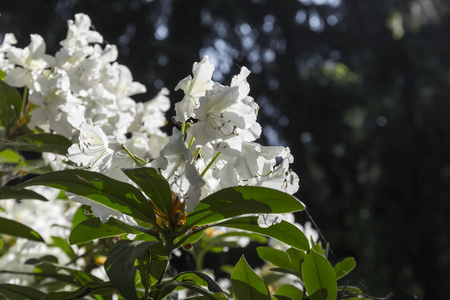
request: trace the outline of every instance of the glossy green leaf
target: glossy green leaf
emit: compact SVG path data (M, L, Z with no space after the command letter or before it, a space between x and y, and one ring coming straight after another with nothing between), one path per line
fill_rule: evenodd
M336 278L337 280L342 278L349 274L355 267L356 265L355 259L352 257L348 257L343 260L335 265L334 267L335 275L336 273Z
M86 243L93 240L111 237L124 234L141 234L142 232L127 225L113 218L109 218L107 222L103 223L99 218L90 218L81 222L76 226L72 230L70 234L69 239L70 244L79 244Z
M73 143L68 139L63 136L49 133L26 133L28 134L21 135L13 139L2 142L0 146L0 150L7 148L24 151L44 152L48 152L60 154L65 155L68 149Z
M282 222L278 223L266 228L263 228L258 225L258 217L244 217L240 218L237 218L218 223L217 226L240 229L261 234L278 240L292 247L299 249L305 250L305 251L309 250L309 244L307 239L303 232L294 225L288 222L283 220Z
M245 214L254 213L285 213L299 211L304 209L304 205L296 198L290 195L280 191L263 187L244 186L226 188L212 194L203 199L197 206L194 211L187 216L187 224L188 226L209 224Z
M62 170L48 173L34 178L18 185L14 188L19 189L29 186L42 185L59 189L85 197L110 208L146 222L156 222L155 214L151 205L142 193L138 189L131 185L111 178L99 173L83 170Z
M296 287L292 285L287 284L279 287L276 291L274 295L274 299L281 300L302 300L304 299L302 291Z
M305 260L302 266L302 275L306 290L311 300L335 300L337 296L337 289L336 276L333 268L327 259L322 255L311 249L305 256Z
M27 299L34 300L39 300L45 296L45 293L39 290L29 287L10 284L0 283L0 294L6 297L7 299L12 300L23 300Z
M0 234L6 234L14 236L28 239L33 241L42 242L46 243L45 242L41 236L34 230L27 226L15 221L0 217Z
M234 295L236 300L269 300L271 299L269 291L267 287L262 278L253 271L247 263L243 257L240 258L234 269L231 276L231 282Z
M260 258L271 263L275 266L281 267L282 268L291 269L295 271L295 269L291 262L287 253L281 250L276 249L269 247L262 246L256 248L258 254Z
M3 125L7 130L15 125L20 113L21 105L21 97L18 91L14 88L5 83L4 81L0 80L0 125Z
M166 179L162 176L153 168L141 167L142 168L123 169L124 173L144 191L151 200L160 210L166 214L166 216L170 216L172 208L172 193L169 185Z
M137 270L136 261L146 256L148 251L150 251L152 258L151 268L150 271L153 276L164 273L167 262L167 257L161 253L165 250L161 242L151 241L142 241L120 240L114 246L109 253L104 265L106 272L112 283L122 295L126 299L134 300L138 298L135 287L135 278Z
M5 187L0 187L0 200L5 199L15 199L20 200L31 199L45 201L49 201L43 196L33 191L25 189L19 190L12 189L11 187L3 186Z

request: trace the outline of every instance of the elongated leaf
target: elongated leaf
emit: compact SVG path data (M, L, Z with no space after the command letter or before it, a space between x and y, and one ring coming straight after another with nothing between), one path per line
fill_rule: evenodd
M18 199L16 200L32 199L44 201L49 201L43 196L33 191L25 189L19 190L15 190L5 186L0 188L0 200L5 199Z
M311 300L335 300L337 296L337 289L336 276L333 268L327 259L322 255L312 249L305 255L305 260L302 266L302 275L306 290L309 295Z
M70 244L77 244L86 243L93 240L98 239L111 237L124 234L141 234L142 232L131 227L110 217L106 223L101 222L101 220L97 218L90 218L84 221L83 221L73 228L70 234L69 239Z
M257 252L260 258L273 264L274 265L282 268L291 269L295 271L295 269L291 262L287 253L281 250L275 249L270 247L260 246L262 247L257 247Z
M244 257L241 257L234 269L231 276L231 282L235 299L240 300L269 300L271 299L269 291L267 287L262 278L255 273L250 267L245 260Z
M215 193L208 196L199 203L193 212L188 215L187 220L188 226L209 224L229 218L251 213L283 213L299 211L304 209L304 205L296 198L290 195L280 191L263 187L243 186L239 186L222 189Z
M7 148L18 150L26 151L43 152L50 152L65 155L68 149L72 144L72 142L63 136L49 133L26 133L28 134L21 135L13 139L5 141L1 143L0 150Z
M45 293L39 290L30 287L17 285L0 283L0 294L4 295L8 299L12 300L27 299L34 300L38 300L45 296Z
M20 113L21 105L21 99L20 95L18 91L1 80L0 81L0 125L3 125L7 129L8 129L15 125Z
M306 253L302 251L298 250L294 248L290 248L286 251L289 257L291 262L298 274L301 274L301 264L303 263Z
M24 161L25 159L23 156L14 151L10 149L6 149L2 151L0 151L0 164L3 163L5 163L16 164ZM7 140L0 139L0 145L1 145Z
M46 295L41 300L56 300L79 299L85 299L86 296L91 295L110 295L117 290L112 286L110 282L97 282L95 283L91 282L76 290L72 292L56 292L50 293Z
M294 300L302 300L303 298L303 292L299 289L296 287L292 285L286 284L287 285L283 285L278 288L274 295L274 298L278 300L289 300L287 299Z
M334 270L336 275L336 278L337 280L346 276L347 275L355 268L356 264L355 260L353 257L349 257L347 258L346 258L342 261L338 263L334 266Z
M142 167L142 168L127 169L123 169L124 173L140 187L157 207L169 217L172 209L172 193L169 185L166 179L162 176L153 168Z
M113 179L99 173L82 170L62 170L48 173L34 178L18 185L13 188L20 189L28 186L41 185L47 186L70 192L85 197L110 208L146 222L156 222L156 218L152 206L141 192L132 185Z
M0 234L6 234L18 237L20 237L39 242L43 242L45 243L44 239L34 230L27 226L15 221L0 217Z
M288 222L283 220L282 222L278 223L266 228L263 228L258 225L258 217L244 217L240 218L233 219L218 223L217 226L220 226L245 230L261 234L270 237L274 238L292 247L306 251L309 250L309 244L307 239L303 232L294 225Z
M108 276L113 284L126 300L127 299L133 300L138 298L135 287L135 279L137 268L135 265L135 261L140 259L145 256L147 251L150 251L151 255L155 255L156 266L158 273L161 272L161 264L159 263L163 258L167 263L167 257L165 256L158 261L161 247L164 251L164 247L161 242L149 241L142 241L120 240L111 250L104 265ZM154 247L156 253L152 253L152 247ZM155 269L152 275L156 274L156 270ZM165 266L162 270L164 273Z

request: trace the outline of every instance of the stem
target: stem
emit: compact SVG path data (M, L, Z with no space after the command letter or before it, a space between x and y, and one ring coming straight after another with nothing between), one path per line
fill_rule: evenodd
M25 116L25 112L27 99L28 91L28 87L25 85L23 93L21 108L20 113L20 118L23 118Z
M136 164L137 166L141 167L142 165L139 161L126 147L122 142L121 145L122 148Z
M188 148L189 150L192 145L194 141L194 136L191 136L190 142L189 143Z
M202 173L201 172L201 177L203 177L207 171L215 161L221 153L222 152L218 152L206 167Z
M181 132L184 136L185 132L186 128L185 129L186 123L184 122L182 122Z

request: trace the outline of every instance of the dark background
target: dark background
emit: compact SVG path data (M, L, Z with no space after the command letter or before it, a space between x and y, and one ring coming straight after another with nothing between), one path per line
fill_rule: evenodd
M28 45L31 32L41 34L47 42L47 53L54 54L67 31L66 21L79 12L88 13L95 27L108 43L117 44L120 54L118 61L131 69L135 80L147 85L148 92L136 99L149 100L163 85L172 90L180 80L191 73L192 64L207 53L216 67L213 80L229 84L231 76L238 73L240 66L246 66L253 72L249 79L252 95L260 106L259 122L263 125L262 144L290 146L295 158L293 168L302 179L299 195L333 250L332 261L336 262L347 256L355 256L358 266L351 279L344 283L361 286L366 293L381 297L392 291L395 299L448 299L450 294L449 208L450 196L450 64L449 3L441 0L413 0L409 1L319 0L190 1L172 0L159 1L129 0L48 0L0 0L0 33L14 32L21 48ZM182 100L182 92L171 92L172 103ZM308 218L303 214L298 216L302 222Z

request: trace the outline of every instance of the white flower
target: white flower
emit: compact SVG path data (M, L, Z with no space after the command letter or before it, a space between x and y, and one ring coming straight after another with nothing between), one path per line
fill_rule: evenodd
M69 50L72 55L74 50L82 48L87 48L90 43L103 43L103 38L98 32L90 30L91 24L91 19L86 15L81 13L75 15L75 21L71 20L68 21L68 30L66 39L60 42L64 49Z
M6 57L6 52L14 46L11 46L17 43L17 41L14 35L15 34L8 33L4 35L4 38L2 43L0 46L0 69L8 73L10 69L14 68L14 64L9 61Z
M176 115L174 119L179 122L184 122L190 118L195 116L194 113L194 109L198 107L200 97L204 96L206 91L213 88L213 81L211 80L214 69L214 65L210 63L208 56L204 56L200 62L194 63L192 71L193 77L189 76L180 81L175 88L175 92L179 89L184 90L185 95L181 102L176 103L175 108Z
M5 78L5 82L16 87L22 87L26 85L31 88L34 80L38 74L42 73L43 70L54 65L55 61L53 57L45 54L46 45L41 35L33 34L31 36L31 43L23 49L12 47L7 51L7 55L10 62L15 64L18 66L10 71Z

